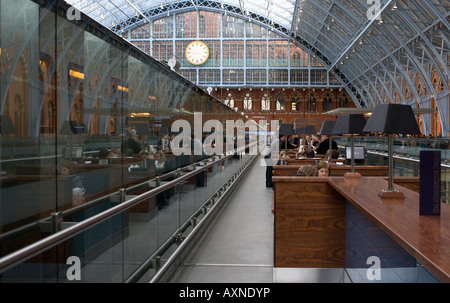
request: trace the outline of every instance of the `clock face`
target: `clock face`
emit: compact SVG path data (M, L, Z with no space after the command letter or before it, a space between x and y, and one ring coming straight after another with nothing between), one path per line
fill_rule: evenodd
M190 43L189 43L185 51L185 56L186 58L191 64L198 65L205 63L209 56L209 49L207 45L204 42L200 41L194 41Z

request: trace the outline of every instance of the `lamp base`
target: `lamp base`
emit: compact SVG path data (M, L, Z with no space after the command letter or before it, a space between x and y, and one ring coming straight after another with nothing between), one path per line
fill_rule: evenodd
M361 178L361 174L358 172L346 172L344 175L345 178Z
M404 194L401 192L397 190L383 190L377 195L382 199L404 199Z

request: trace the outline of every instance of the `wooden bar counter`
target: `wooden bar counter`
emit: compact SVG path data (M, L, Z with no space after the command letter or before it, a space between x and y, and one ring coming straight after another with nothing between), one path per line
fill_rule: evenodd
M441 216L419 216L419 193L409 189L394 184L394 188L404 192L405 200L390 200L378 198L378 193L383 189L388 189L388 183L385 178L365 177L358 180L347 180L343 178L331 177L329 184L370 219L406 251L443 282L450 282L450 206L441 203Z
M345 268L349 254L347 232L360 227L350 226L346 205L356 209L393 243L421 264L438 279L443 282L450 282L450 205L441 204L441 216L419 216L419 193L395 183L393 187L404 193L405 200L388 200L377 197L380 191L388 188L387 177L365 177L360 178L328 177L323 178L315 177L274 176L274 267L306 268L310 267L323 268ZM357 242L352 248L360 249Z
M355 171L360 173L361 175L368 176L388 176L388 166L372 166L362 165L360 166L355 166ZM291 176L295 175L300 167L304 165L316 165L313 163L302 163L304 164L299 164L277 165L273 166L273 176ZM337 165L333 163L330 166L330 176L344 176L345 173L351 171L351 165Z

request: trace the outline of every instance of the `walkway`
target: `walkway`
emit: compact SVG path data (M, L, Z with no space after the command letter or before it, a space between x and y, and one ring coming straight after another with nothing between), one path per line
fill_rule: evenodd
M257 158L231 199L224 207L198 243L187 259L185 263L171 281L177 283L273 283L273 215L271 211L272 195L272 189L265 187L265 168Z

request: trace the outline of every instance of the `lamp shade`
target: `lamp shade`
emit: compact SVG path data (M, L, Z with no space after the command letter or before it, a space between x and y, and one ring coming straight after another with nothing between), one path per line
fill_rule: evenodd
M349 134L358 135L363 133L363 130L366 124L366 120L363 114L344 114L337 119L332 131L332 135L338 135Z
M139 135L150 135L151 133L150 127L149 127L148 123L141 123L134 125L134 127Z
M285 123L280 125L279 132L280 135L292 135L294 134L293 125L291 124L287 124Z
M420 134L420 130L411 106L403 104L394 104L390 103L388 104L380 104L375 107L371 115L364 128L364 132L380 132L394 134Z
M331 135L335 124L336 122L336 120L324 120L320 132L321 135Z
M15 128L10 117L5 115L1 115L3 116L0 116L0 134L15 134L16 132Z
M67 135L82 134L86 133L85 128L85 124L81 122L75 121L64 121L62 127L60 131L60 135Z
M315 134L317 133L315 128L316 127L312 125L308 125L305 127L304 134L310 135Z
M161 135L169 135L169 132L167 127L161 127L159 130L158 134Z
M304 134L304 132L305 128L303 127L301 128L296 128L294 132L295 135L300 135Z

